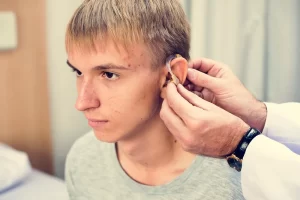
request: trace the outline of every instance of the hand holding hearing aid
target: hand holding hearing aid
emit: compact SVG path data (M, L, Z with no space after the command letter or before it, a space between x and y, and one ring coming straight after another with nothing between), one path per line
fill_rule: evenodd
M266 106L254 98L251 94L231 71L226 65L204 58L196 61L191 62L187 77L187 81L184 84L184 88L180 83L176 88L175 84L168 84L166 99L164 100L160 114L162 119L170 131L178 140L184 149L193 153L217 157L221 157L230 153L235 149L244 134L250 126L261 130L264 125L266 114L263 110Z
M189 68L187 77L187 81L184 83L185 87L205 100L212 103L233 114L239 117L248 124L252 127L262 131L265 121L266 113L266 109L265 104L257 100L244 86L241 82L234 74L227 65L206 58L202 58L191 62Z

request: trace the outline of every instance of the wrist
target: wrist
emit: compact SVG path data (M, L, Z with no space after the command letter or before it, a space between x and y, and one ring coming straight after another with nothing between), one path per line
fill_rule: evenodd
M246 132L250 129L250 126L243 121L241 119L239 123L235 128L233 134L231 137L232 139L228 146L228 149L224 155L228 155L233 153L244 136Z
M261 132L263 131L265 125L267 114L267 108L265 104L264 103L257 100L256 99L255 105L254 103L253 109L248 112L247 115L243 116L242 118L249 126L258 130Z
M237 147L232 154L227 156L227 161L230 166L238 171L241 171L242 167L242 161L247 149L247 148L253 139L260 134L261 134L260 131L254 128L249 128L249 130L245 133L243 137L239 143Z

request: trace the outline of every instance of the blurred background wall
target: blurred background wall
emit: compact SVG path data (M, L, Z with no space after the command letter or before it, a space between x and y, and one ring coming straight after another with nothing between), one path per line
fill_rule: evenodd
M298 88L300 85L300 80L298 77L300 74L300 36L300 1L296 0L221 0L182 0L190 20L192 29L192 58L203 57L207 57L221 61L229 65L247 87L260 100L277 102L294 101L300 101L300 93Z
M0 84L0 143L5 143L21 151L25 151L28 155L32 166L49 173L53 173L52 158L52 134L50 130L49 109L49 97L47 79L47 63L46 30L45 1L41 0L30 0L26 1L26 7L22 0L0 0ZM3 156L0 160L0 169L2 166Z

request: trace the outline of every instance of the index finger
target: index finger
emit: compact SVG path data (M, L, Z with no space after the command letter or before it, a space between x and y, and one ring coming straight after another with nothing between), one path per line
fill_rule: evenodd
M182 134L182 133L186 132L186 126L184 122L169 106L167 102L167 100L164 100L162 104L162 107L160 112L160 116L164 123L168 129L178 140L182 141L184 138Z
M214 71L218 71L222 69L222 68L226 68L226 65L222 63L206 58L200 58L200 59L193 61L192 60L189 64L189 67L195 69L204 73L207 73L213 69Z
M171 83L167 85L167 90L166 95L167 101L170 107L179 117L185 121L185 119L190 118L192 113L195 112L195 106L194 106L191 104L183 97L178 93L176 86L172 83Z

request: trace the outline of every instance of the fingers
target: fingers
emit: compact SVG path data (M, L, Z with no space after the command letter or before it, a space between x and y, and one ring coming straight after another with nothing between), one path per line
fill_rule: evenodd
M204 73L208 73L209 71L214 70L218 71L222 69L222 68L226 68L225 64L220 63L210 59L206 58L202 58L197 60L196 60L189 63L189 67L200 71Z
M166 98L168 100L168 104L170 107L181 119L188 118L192 115L191 114L195 112L195 110L194 106L190 104L187 100L178 93L177 88L173 83L169 83L167 87Z
M191 104L194 106L195 106L204 110L212 110L214 109L214 105L209 102L204 100L196 94L185 89L182 85L178 85L178 90L179 94ZM197 112L200 112L200 110L197 110ZM197 109L195 108L194 108L195 110Z
M204 94L203 96L202 92L195 91L191 91L198 96L203 99L204 98ZM206 100L206 99L205 98L205 100Z
M162 108L160 114L161 119L163 120L166 126L169 130L178 140L182 140L183 138L181 133L185 132L186 126L182 120L169 106L166 99L165 101L164 99L162 106Z
M195 85L194 88L198 88L200 90L195 90L198 91L198 92L202 90L202 88L206 88L214 92L215 92L220 88L222 87L221 82L221 80L213 77L209 75L205 74L194 69L188 69L188 71L187 78Z
M193 89L193 91L201 92L204 88L200 86L195 85Z

